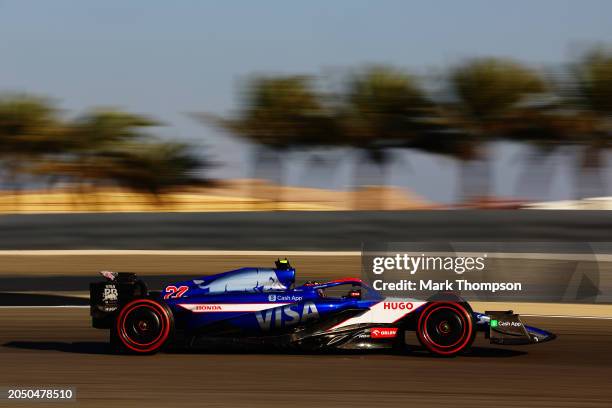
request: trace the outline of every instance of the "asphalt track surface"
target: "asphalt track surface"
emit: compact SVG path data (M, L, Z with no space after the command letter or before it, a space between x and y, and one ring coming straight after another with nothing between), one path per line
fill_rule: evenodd
M612 320L525 317L526 323L549 329L560 336L553 342L521 347L499 347L477 340L471 354L449 359L431 357L418 349L402 354L366 353L340 354L291 354L268 351L173 353L163 353L152 356L127 356L110 354L105 331L90 329L87 308L0 308L0 386L76 386L77 404L44 404L40 406L143 407L178 407L205 406L228 407L295 407L426 406L439 407L476 406L517 407L609 407L612 400ZM0 406L22 406L4 400Z
M0 249L210 249L341 250L360 250L362 242L447 241L609 241L612 227L612 211L551 211L547 210L497 211L460 210L456 211L411 211L277 212L169 213L40 214L36 215L0 215Z

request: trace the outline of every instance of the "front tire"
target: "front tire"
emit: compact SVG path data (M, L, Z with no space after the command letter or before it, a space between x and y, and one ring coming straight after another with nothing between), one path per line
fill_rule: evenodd
M464 303L450 302L434 302L427 305L420 313L417 325L417 336L421 344L430 352L436 355L448 357L456 355L470 347L475 337L475 331L472 313L468 306Z
M150 354L158 352L166 345L174 330L174 321L172 313L168 306L156 300L148 298L139 298L131 301L122 307L118 315L114 326L111 330L111 347L116 350L125 351L136 354Z

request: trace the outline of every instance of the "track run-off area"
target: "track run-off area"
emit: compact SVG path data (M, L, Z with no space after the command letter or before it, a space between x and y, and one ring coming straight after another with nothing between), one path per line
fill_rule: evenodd
M165 283L200 275L215 273L243 266L270 266L277 257L287 256L296 267L300 281L331 279L344 276L359 276L361 267L358 251L319 252L282 250L272 251L210 251L6 250L0 256L0 328L0 387L30 388L39 386L76 389L77 406L102 407L277 407L444 406L549 407L609 407L612 400L612 323L609 305L534 304L518 303L496 306L497 310L513 309L524 316L524 322L554 332L559 338L548 343L516 347L491 346L483 337L477 339L470 353L450 359L432 357L418 347L416 337L412 339L413 348L402 353L371 352L327 354L282 353L272 350L217 350L165 353L149 356L115 355L108 349L108 332L91 328L87 303L87 283L96 279L97 272L104 269L136 272L156 290ZM535 262L546 261L547 254L522 254L521 264L535 263L527 269L537 271ZM0 406L29 406L34 404L0 401ZM565 254L568 260L582 259L583 254ZM40 406L65 406L72 403L44 403ZM602 273L602 287L608 287L607 275ZM487 310L487 305L474 304L475 310Z
M560 337L549 343L517 347L494 346L479 337L470 353L452 359L431 357L417 346L403 353L385 353L375 352L324 354L280 353L272 350L250 351L207 351L162 353L151 356L113 355L107 346L107 332L90 328L88 307L42 307L0 307L0 386L21 387L51 386L76 388L78 406L106 407L111 406L147 407L162 406L230 406L234 407L311 406L468 406L609 407L612 396L610 381L612 374L612 321L602 318L526 316L524 322L554 331ZM0 405L20 405L4 400Z

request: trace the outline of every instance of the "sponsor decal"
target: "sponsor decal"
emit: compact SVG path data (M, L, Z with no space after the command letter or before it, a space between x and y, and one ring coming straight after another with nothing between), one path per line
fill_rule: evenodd
M398 330L398 328L382 327L384 328L371 328L370 331L370 337L373 338L393 338L395 337Z
M118 291L115 284L106 284L101 294L101 302L97 306L98 309L103 312L108 313L112 312L118 309Z
M196 307L192 310L195 312L209 312L223 311L223 309L221 305L209 304L205 304L201 305L193 305Z
M274 294L270 294L268 297L268 301L273 302L298 302L302 300L303 298L302 296L290 295Z
M328 329L328 331L343 327L350 326L356 324L392 324L398 321L408 314L412 313L426 303L424 302L409 302L398 299L399 300L392 300L382 301L372 306L366 312L346 320Z
M106 285L102 294L102 301L105 302L113 302L118 300L118 292L115 286L116 285Z
M497 327L497 326L502 327L521 327L522 325L520 322L516 321L502 321L504 320L500 321L494 326L493 325L493 323L491 323L491 327Z
M302 305L289 305L282 307L276 307L272 309L261 311L255 314L258 323L261 329L265 331L269 330L273 327L278 328L295 325L296 324L305 322L311 319L315 319L319 317L319 312L314 302L307 302Z
M182 286L178 287L174 286L168 286L165 288L165 292L164 299L173 299L180 298L189 290L189 286Z
M409 302L384 302L383 307L384 310L412 310L414 306L413 303Z

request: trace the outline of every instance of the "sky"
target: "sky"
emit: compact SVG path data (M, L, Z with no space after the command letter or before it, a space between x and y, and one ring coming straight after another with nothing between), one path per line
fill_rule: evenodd
M219 164L210 173L216 177L249 177L252 147L195 121L188 113L202 111L228 115L239 106L239 84L252 75L261 73L316 74L352 68L371 63L384 63L406 68L420 73L436 70L475 56L499 56L515 58L536 66L546 67L568 61L581 49L594 44L612 44L612 0L519 0L511 1L485 0L369 1L359 0L259 1L235 0L215 1L107 0L103 2L79 0L0 0L0 92L26 92L54 97L67 116L74 116L96 106L114 106L159 118L166 125L156 130L160 136L193 141ZM392 167L391 184L402 186L433 200L451 202L457 197L457 163L421 154L408 153L401 155ZM519 146L501 145L494 148L493 168L496 192L502 195L514 195L521 180L517 158L524 154ZM290 184L320 185L305 158L297 155L285 179ZM548 198L557 199L571 196L571 165L559 165ZM343 160L335 177L325 179L325 186L344 189L350 184L351 160ZM555 163L568 161L564 158L554 158Z

